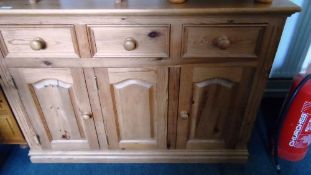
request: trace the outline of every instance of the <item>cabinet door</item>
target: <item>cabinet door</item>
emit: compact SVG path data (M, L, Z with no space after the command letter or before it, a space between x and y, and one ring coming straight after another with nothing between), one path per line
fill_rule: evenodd
M106 125L109 145L110 149L157 149L166 148L167 118L167 100L168 68L162 68L96 68L95 70L98 82L100 96L104 119Z
M217 68L213 67L203 67L183 66L181 69L180 88L179 103L179 112L177 132L177 148L198 149L216 149L233 148L237 142L239 131L244 114L244 108L247 102L250 84L253 71L251 68L235 67L221 67Z
M59 68L47 69L18 68L10 70L15 81L23 104L31 122L38 136L38 144L41 144L42 149L63 150L79 150L98 149L98 141L91 113L91 109L86 88L83 70L80 68Z
M1 88L0 89L0 144L25 144L25 141L21 132L15 119L7 101L3 92Z

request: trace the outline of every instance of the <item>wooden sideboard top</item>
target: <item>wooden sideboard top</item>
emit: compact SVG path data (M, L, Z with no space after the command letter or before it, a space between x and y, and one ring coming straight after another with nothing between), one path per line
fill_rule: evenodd
M68 14L72 15L87 14L123 15L193 15L216 14L267 14L271 13L290 14L300 11L300 7L296 5L288 0L273 0L273 3L269 4L257 3L252 0L190 0L183 4L172 4L167 1L169 0L126 0L120 4L116 4L114 0L41 0L36 4L30 4L28 0L0 0L0 15L47 15Z

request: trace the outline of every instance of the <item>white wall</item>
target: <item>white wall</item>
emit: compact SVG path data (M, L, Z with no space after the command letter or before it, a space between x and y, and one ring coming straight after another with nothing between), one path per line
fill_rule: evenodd
M298 72L305 68L308 63L311 62L310 57L311 51L308 52L310 47L311 37L311 2L310 0L292 0L293 2L302 7L302 12L293 15L287 19L286 23L281 39L272 69L271 71L270 78L290 78L294 76Z
M311 45L310 45L304 61L303 62L301 69L301 72L305 72L305 71L307 68L311 63Z

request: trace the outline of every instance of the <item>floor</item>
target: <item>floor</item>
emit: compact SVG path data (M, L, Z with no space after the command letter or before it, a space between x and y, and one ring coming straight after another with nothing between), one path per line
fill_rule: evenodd
M273 99L264 99L261 109L259 113L249 146L250 154L249 161L245 164L33 164L29 161L27 153L29 149L23 149L16 145L12 146L0 145L0 175L70 175L86 175L84 174L93 175L139 175L143 174L154 175L176 174L181 175L200 175L204 174L215 175L271 175L276 174L267 147L267 128L272 127L271 123L272 119L276 116L281 105L282 99L275 98ZM281 161L282 170L281 174L286 175L304 175L311 174L311 154L310 151L304 160L296 163Z

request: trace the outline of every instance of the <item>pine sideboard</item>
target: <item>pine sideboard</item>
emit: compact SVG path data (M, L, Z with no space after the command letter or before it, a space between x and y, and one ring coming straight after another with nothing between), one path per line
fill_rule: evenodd
M184 4L171 4L166 0L129 0L116 3L112 0L42 0L33 5L21 0L1 0L0 5L0 62L1 84L6 96L30 148L29 156L32 162L42 163L47 162L211 162L245 162L248 157L247 144L249 140L257 111L286 19L290 15L299 11L299 7L286 0L274 0L272 4L264 4L256 3L252 0L189 0Z

